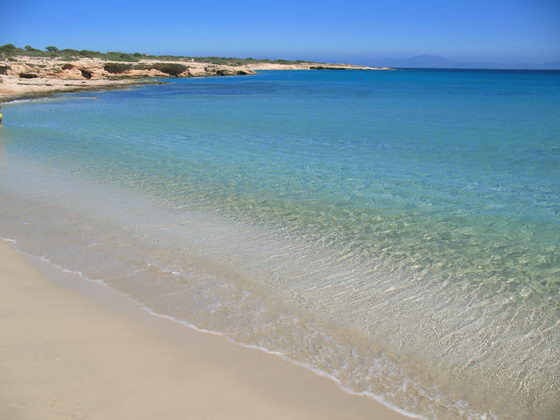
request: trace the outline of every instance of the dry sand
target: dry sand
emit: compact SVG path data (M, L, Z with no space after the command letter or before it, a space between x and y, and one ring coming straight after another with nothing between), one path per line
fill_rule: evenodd
M81 80L59 79L48 78L20 79L16 77L6 76L0 76L1 80L0 87L0 103L18 99L22 99L46 96L56 93L63 93L85 91L108 90L122 89L147 84L160 84L161 82L149 80L128 79L112 80Z
M0 418L4 420L19 419L275 419L401 419L405 417L368 398L349 394L339 389L333 381L316 375L277 356L230 343L223 337L196 331L169 320L149 314L128 298L109 289L15 251L6 242L0 241Z

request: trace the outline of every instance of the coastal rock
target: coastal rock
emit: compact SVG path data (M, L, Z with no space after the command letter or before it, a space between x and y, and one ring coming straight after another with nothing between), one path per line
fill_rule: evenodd
M109 80L119 78L153 78L186 77L226 76L235 75L248 75L255 72L242 66L230 66L191 62L180 62L145 60L130 63L112 62L88 58L67 62L56 59L24 57L20 57L17 61L8 63L0 61L0 74L20 78L36 78L74 80Z
M255 74L255 72L254 71L247 68L242 68L237 70L237 75L248 75Z
M47 77L55 78L68 79L81 79L82 75L81 71L76 68L72 67L66 67L66 68L54 73L48 74Z
M219 68L216 70L216 74L220 76L224 76L235 75L237 74L237 70L233 69L235 68L224 67L223 68Z
M208 72L202 67L193 66L189 66L188 70L189 76L190 77L203 77L208 75Z
M332 66L310 66L310 69L313 70L346 70L350 69L348 67Z
M39 74L31 73L20 73L19 76L19 78L28 79L32 79L40 77L37 75Z
M0 60L0 81L2 85L0 92L0 99L42 95L52 92L94 89L106 89L144 83L159 83L145 79L178 77L182 78L251 75L260 70L308 70L314 68L331 69L390 70L387 68L376 68L343 64L332 64L303 62L299 63L263 62L256 61L240 65L226 65L196 61L192 59L158 60L145 58L137 61L113 62L96 58L78 58L74 60L46 57L16 56L6 60Z
M83 78L87 79L91 79L93 74L94 73L85 69L80 69L80 72Z

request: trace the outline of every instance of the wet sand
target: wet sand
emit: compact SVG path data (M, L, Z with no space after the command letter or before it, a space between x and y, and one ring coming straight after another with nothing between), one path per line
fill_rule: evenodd
M0 103L9 102L15 100L45 97L60 93L68 93L88 91L96 91L126 89L137 87L148 84L161 84L165 82L155 80L143 79L95 80L73 80L40 78L25 80L3 75L0 86Z
M67 273L34 257L25 256L13 250L7 242L0 241L0 337L0 419L304 419L402 419L406 417L368 398L345 393L332 381L273 355L231 343L221 336L200 332L167 319L149 314L133 301L104 286L88 281L73 273Z

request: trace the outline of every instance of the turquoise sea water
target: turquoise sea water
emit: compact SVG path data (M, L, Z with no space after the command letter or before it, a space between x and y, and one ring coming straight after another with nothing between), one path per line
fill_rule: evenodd
M5 106L5 126L0 133L0 236L17 240L18 247L126 293L149 308L204 329L220 332L239 342L275 352L339 381L345 389L368 395L394 407L425 418L452 419L554 419L560 417L560 72L410 70L379 72L271 71L248 77L170 80L169 84L124 91L71 95L56 99Z

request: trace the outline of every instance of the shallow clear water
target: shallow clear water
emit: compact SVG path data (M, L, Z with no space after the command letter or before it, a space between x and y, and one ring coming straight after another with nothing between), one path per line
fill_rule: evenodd
M274 351L340 381L342 386L427 418L559 418L560 409L560 72L413 71L363 72L263 72L255 76L172 81L169 85L144 87L138 90L83 94L71 100L24 103L5 107L6 125L0 132L0 236L16 239L19 247L123 291L149 308L206 329L225 333L234 340Z

